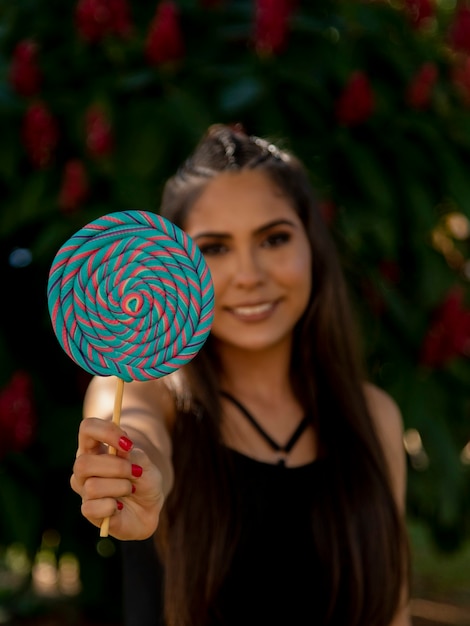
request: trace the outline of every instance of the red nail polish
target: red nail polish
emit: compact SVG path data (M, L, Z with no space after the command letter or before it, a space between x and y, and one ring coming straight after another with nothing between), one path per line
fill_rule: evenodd
M136 488L135 484L132 484L131 493L134 494L136 490Z
M133 442L125 436L121 436L119 440L119 446L125 451L130 451L130 450L133 446Z
M117 508L119 511L123 509L124 506L122 502L118 500L116 501L117 505Z
M131 468L132 476L136 477L140 477L142 475L143 469L141 466L134 464L132 464L132 470Z

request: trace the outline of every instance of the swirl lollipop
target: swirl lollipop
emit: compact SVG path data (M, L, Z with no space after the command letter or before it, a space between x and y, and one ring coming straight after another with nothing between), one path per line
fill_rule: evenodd
M119 423L124 381L158 379L192 360L207 339L213 319L213 288L209 270L199 249L187 234L164 217L144 211L133 210L107 214L91 222L73 235L58 251L50 269L47 292L49 311L54 331L64 351L80 366L91 374L106 376L114 375L119 378L112 421ZM109 517L101 525L101 536L108 535ZM116 453L116 449L110 448L110 453Z

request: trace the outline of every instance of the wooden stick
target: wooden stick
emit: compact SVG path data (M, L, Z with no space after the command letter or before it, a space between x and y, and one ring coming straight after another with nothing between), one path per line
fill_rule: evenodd
M117 380L117 386L115 396L113 415L112 421L119 426L120 421L122 402L124 387L124 380L119 378ZM103 519L100 529L100 537L107 537L109 533L109 524L111 518L107 517ZM110 445L107 453L115 455L116 453L116 449Z

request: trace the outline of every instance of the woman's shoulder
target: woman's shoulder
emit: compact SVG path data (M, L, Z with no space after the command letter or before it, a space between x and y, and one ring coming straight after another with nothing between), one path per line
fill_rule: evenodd
M126 382L124 386L122 406L123 410L153 413L162 417L164 421L171 424L175 415L175 402L174 387L175 383L170 380L171 375L162 378L145 381L136 381ZM114 402L117 386L117 378L113 376L106 377L102 376L94 376L91 380L85 395L84 404L84 416L93 415L105 417L111 413Z
M403 442L403 420L401 411L396 401L384 390L371 383L365 383L364 390L366 400L387 464L395 496L400 508L404 505L406 474L405 449Z
M388 392L369 382L364 383L364 391L367 404L375 424L378 429L392 436L401 436L403 425L402 415L399 406Z

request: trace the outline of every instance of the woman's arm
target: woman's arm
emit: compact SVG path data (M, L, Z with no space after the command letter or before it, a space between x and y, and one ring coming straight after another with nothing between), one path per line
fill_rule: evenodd
M395 401L384 391L368 383L365 388L366 400L377 431L378 436L382 446L391 482L392 491L400 513L405 519L406 487L406 459L403 441L403 423L401 413ZM390 626L411 626L411 620L409 612L408 581L404 581L401 606Z
M173 405L168 391L162 381L134 382L124 384L120 426L111 422L117 383L116 377L94 377L87 391L84 404L84 417L79 430L77 455L71 479L71 486L82 498L82 514L96 526L100 526L103 518L110 517L109 534L123 540L148 538L155 530L165 498L172 486L173 478L171 459L171 444L168 427L172 417ZM116 449L116 455L108 455L108 445Z
M367 384L365 388L366 400L382 447L391 481L392 490L399 510L404 516L405 513L406 489L406 460L403 442L403 425L401 413L396 403L386 392L371 384Z

